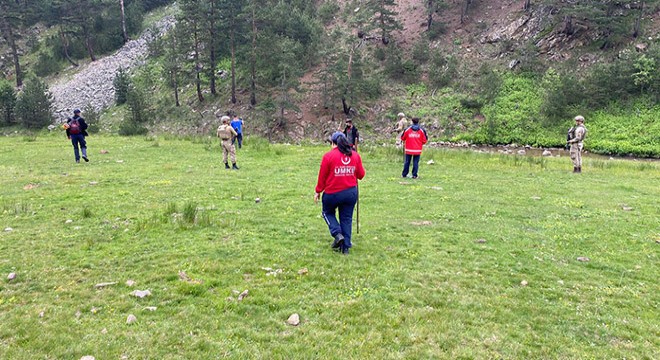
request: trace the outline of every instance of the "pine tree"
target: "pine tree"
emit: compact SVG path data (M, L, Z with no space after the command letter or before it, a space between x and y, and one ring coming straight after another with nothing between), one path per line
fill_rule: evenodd
M31 77L26 82L22 92L18 96L16 104L16 115L19 121L24 127L32 129L46 126L52 122L52 96L49 91L47 85L42 81L35 77Z
M22 27L22 16L17 2L13 1L4 1L0 1L0 32L9 46L11 50L15 71L15 78L17 87L21 87L23 83L23 77L19 59L19 53L17 41L18 34L15 32Z
M126 103L128 94L129 88L131 84L131 80L129 75L127 71L121 67L117 71L115 77L113 81L113 85L115 92L115 101L116 105L121 105Z
M11 125L14 121L14 115L16 103L16 93L12 85L8 81L0 79L0 115L2 118L2 125Z

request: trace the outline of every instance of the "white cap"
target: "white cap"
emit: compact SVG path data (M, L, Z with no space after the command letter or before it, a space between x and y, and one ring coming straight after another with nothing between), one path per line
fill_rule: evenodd
M228 121L227 122L230 120L230 117L225 115L226 116L222 116L221 119L222 122Z
M405 117L405 114L402 112L401 112L396 116L401 117Z
M580 115L576 116L574 119L575 121L579 121L584 122L584 117Z

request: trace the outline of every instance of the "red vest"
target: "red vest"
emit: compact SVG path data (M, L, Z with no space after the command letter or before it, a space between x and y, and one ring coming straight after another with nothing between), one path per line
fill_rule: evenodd
M405 154L412 155L421 155L423 146L428 140L425 131L421 127L417 130L413 130L413 127L409 127L409 128L405 130L401 138L402 141L405 141Z

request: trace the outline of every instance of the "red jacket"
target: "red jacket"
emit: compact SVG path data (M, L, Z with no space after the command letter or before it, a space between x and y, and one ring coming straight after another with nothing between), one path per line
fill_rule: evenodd
M336 193L349 188L357 186L357 180L365 177L365 170L362 164L361 158L357 152L353 151L349 157L341 153L337 147L324 154L320 167L316 188L317 193L324 192L328 194Z
M421 155L423 146L428 140L426 133L424 129L417 125L413 125L404 131L400 139L405 142L405 154L410 155Z

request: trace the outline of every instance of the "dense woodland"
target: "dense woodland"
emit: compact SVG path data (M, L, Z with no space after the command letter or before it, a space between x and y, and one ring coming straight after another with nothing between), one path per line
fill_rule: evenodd
M329 1L215 0L183 0L175 2L163 0L1 0L0 5L3 57L0 91L1 125L41 128L53 122L49 116L47 82L61 72L95 60L116 50L145 29L145 14L165 6L172 9L177 26L151 45L149 62L144 68L118 72L115 83L117 105L128 109L120 134L144 133L156 121L186 121L182 106L197 109L240 106L250 111L254 127L286 139L292 113L301 112L303 92L315 91L320 102L315 117L357 117L365 130L378 135L387 125L379 123L400 111L422 115L435 139L496 144L516 142L542 146L560 146L562 136L557 133L574 114L643 112L634 126L647 129L641 138L605 138L595 141L594 151L660 156L658 120L660 93L660 46L657 29L660 1L598 1L532 0L520 1L520 14L539 18L540 30L527 40L506 39L470 58L462 51L468 42L475 48L482 45L472 37L457 37L452 31L454 26L469 26L473 18L486 11L488 2L472 0L431 0L406 2L422 34L414 44L401 42L406 32L395 0ZM556 61L540 51L541 39L561 39L557 44L576 54L565 61ZM587 66L580 66L580 55L587 53L597 58ZM480 22L472 28L486 32L490 24ZM300 79L307 74L314 81L303 86ZM622 124L614 124L608 131L618 133ZM383 105L380 112L368 111L376 104ZM156 88L161 96L145 96Z

